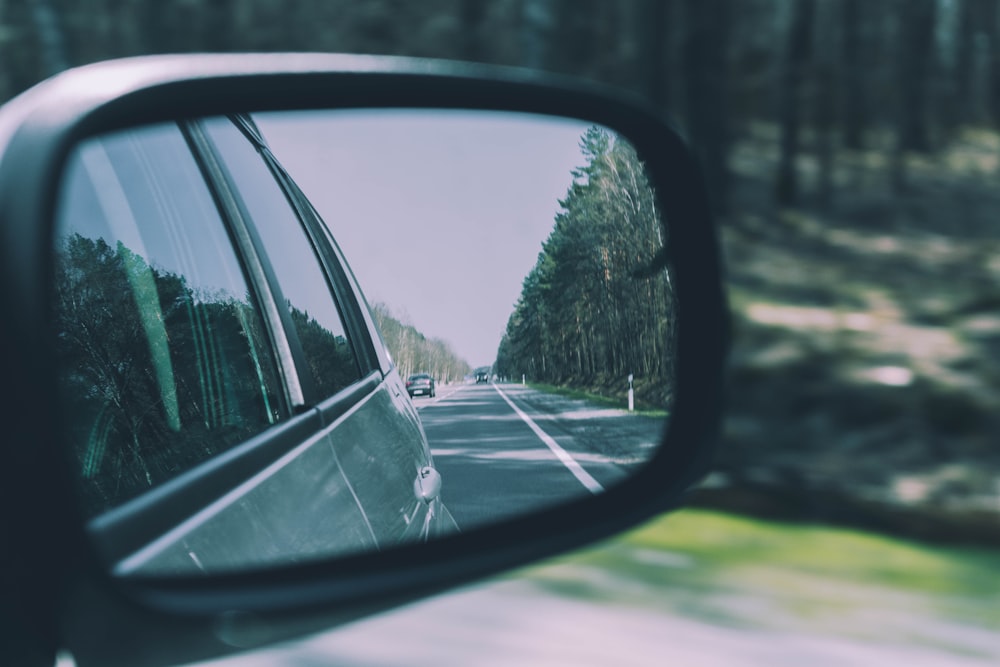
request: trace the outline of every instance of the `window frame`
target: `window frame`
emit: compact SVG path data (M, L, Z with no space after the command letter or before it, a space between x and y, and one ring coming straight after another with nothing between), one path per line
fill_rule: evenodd
M364 326L354 294L347 286L342 259L332 253L321 231L317 230L315 221L306 212L312 207L303 205L304 196L275 158L250 120L236 116L226 116L260 157L301 228L327 284L330 296L344 329L353 356L358 366L358 378L334 394L336 397L360 382L364 382L373 370L380 370L369 329ZM204 153L205 160L216 163L208 187L218 187L234 205L230 212L237 224L246 228L250 242L243 252L252 253L264 269L268 288L277 304L285 303L282 288L268 256L268 251L257 230L257 226L242 197L237 183L227 166L227 160L199 119L187 123L198 138L194 151ZM303 408L329 403L331 396L322 396L314 384L308 370L308 360L287 308L280 307L280 324L284 330L283 336L288 340L304 397Z
M256 148L295 212L316 255L327 281L359 366L362 377L374 370L381 370L383 365L377 353L373 330L368 326L360 299L350 279L346 261L336 244L328 227L305 195L273 154L259 130L250 118L244 115L229 117Z
M329 240L317 231L318 218L301 214L312 207L269 152L256 147L307 237L330 288L330 295L343 323L359 367L360 377L328 398L318 395L307 372L307 361L288 309L280 306L285 300L254 224L225 165L225 159L197 120L176 123L217 208L226 234L243 272L252 301L259 313L277 365L286 419L89 520L86 527L108 562L115 564L167 532L290 451L379 389L385 380L372 344L372 332L365 326L340 255L332 252ZM234 124L252 144L257 144L235 120Z

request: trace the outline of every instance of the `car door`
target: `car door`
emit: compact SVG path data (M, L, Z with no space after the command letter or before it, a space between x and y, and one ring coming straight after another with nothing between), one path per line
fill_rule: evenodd
M311 374L312 393L325 423L337 425L330 435L332 444L380 546L454 529L454 524L440 500L440 483L417 413L408 399L398 372L388 359L360 291L326 225L278 163L249 117L205 119L201 124L214 152L222 158L227 179L242 198L247 216L253 220L265 252L290 303L309 304L310 319L337 303L344 334L355 342L355 356L363 376L382 379L371 393L355 404L336 399L334 393L342 389L321 366L321 346L308 342L313 334L303 329L301 316L297 327ZM323 321L336 322L338 313L331 311Z
M185 123L147 127L90 141L74 155L59 213L55 316L62 359L61 391L73 417L67 423L90 529L103 553L118 572L173 573L231 570L367 549L411 535L410 524L425 520L431 506L414 491L414 480L430 462L419 426L402 410L385 409L394 403L363 327L348 331L319 260L306 237L285 195L274 179L250 205L208 134L225 135L210 124ZM317 278L316 289L298 290L292 276L280 282L285 253ZM263 252L278 220L284 221L282 253ZM243 141L265 173L271 173L247 139L229 120L219 119ZM387 453L379 450L379 432L397 445ZM275 214L283 204L293 215Z

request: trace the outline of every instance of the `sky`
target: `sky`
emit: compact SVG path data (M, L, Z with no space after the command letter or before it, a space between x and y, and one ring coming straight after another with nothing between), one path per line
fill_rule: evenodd
M255 119L273 151L328 224L370 303L385 302L396 316L430 337L443 339L473 367L491 364L522 285L553 226L555 215L572 182L572 170L585 164L578 142L590 124L570 119L489 111L431 110L339 110L256 114Z

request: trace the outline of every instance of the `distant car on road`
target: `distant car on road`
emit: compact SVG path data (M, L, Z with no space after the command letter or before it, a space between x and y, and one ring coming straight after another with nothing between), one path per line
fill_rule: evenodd
M435 389L435 381L429 374L423 373L410 375L405 382L408 395L412 398L417 395L428 395L433 398L436 394Z
M477 369L475 375L476 379L476 383L488 383L490 379L490 369L486 368L480 368L482 369Z

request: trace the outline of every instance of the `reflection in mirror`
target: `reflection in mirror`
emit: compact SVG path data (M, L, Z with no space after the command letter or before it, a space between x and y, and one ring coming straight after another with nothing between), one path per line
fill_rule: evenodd
M359 110L271 113L150 126L89 140L74 150L65 173L57 216L54 322L67 438L80 481L80 503L100 552L118 574L168 575L253 569L368 551L474 528L601 492L625 479L655 453L672 401L677 322L664 249L667 235L641 161L628 141L606 128L571 119L500 112L433 110Z

